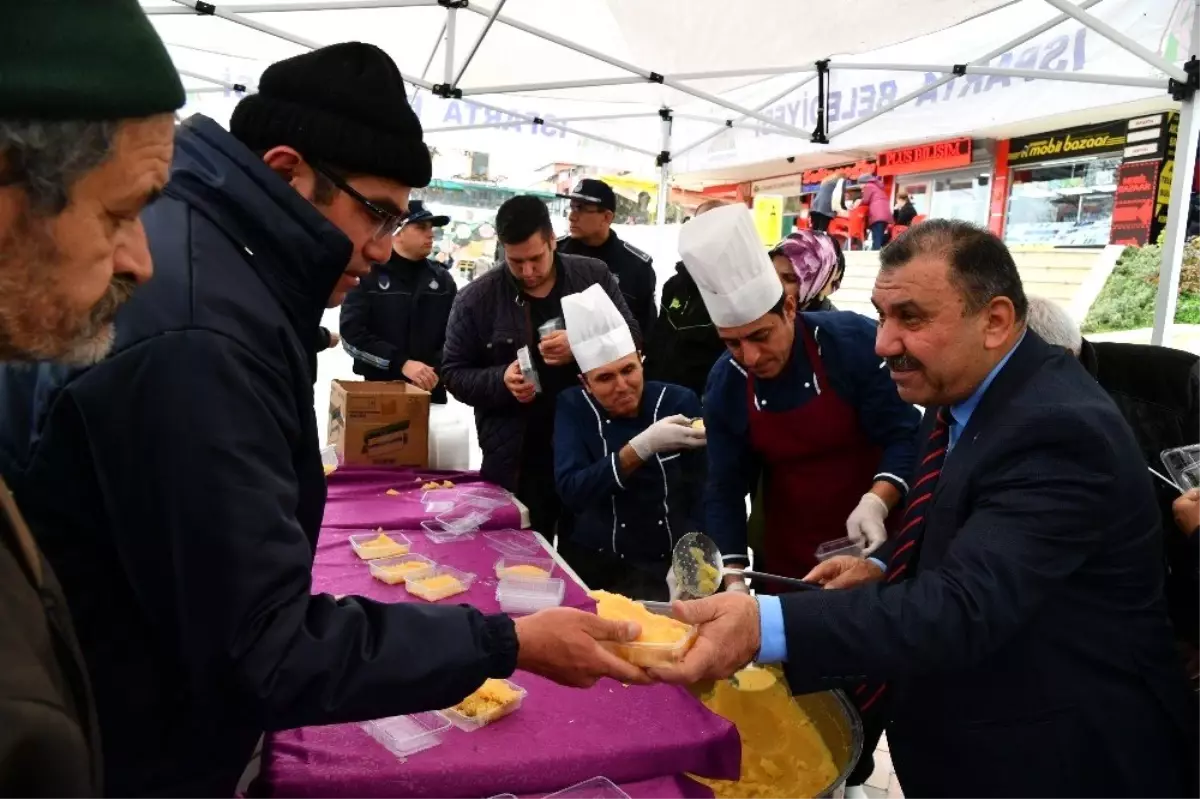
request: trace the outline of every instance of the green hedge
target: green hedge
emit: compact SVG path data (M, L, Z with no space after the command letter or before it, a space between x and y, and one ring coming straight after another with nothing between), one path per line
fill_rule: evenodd
M1158 276L1162 255L1161 238L1160 243L1143 247L1127 247L1083 322L1083 330L1085 334L1146 328L1152 326L1158 289ZM1185 246L1179 296L1175 318L1175 323L1200 324L1200 238L1193 238Z

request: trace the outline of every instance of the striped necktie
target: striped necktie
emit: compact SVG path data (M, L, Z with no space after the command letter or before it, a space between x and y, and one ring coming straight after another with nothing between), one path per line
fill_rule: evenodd
M948 412L942 407L938 412L932 432L924 449L926 453L918 468L918 475L909 492L900 532L896 540L896 546L888 562L886 582L890 584L897 582L909 573L910 564L915 567L914 559L919 553L924 524L931 501L947 455L949 441ZM854 700L860 712L864 713L877 703L886 691L887 683L869 681L858 686L854 692Z

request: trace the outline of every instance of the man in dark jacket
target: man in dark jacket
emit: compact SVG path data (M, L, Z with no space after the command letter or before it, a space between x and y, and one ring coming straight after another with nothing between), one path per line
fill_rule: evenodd
M0 359L10 363L48 359L77 364L102 359L112 344L114 314L136 286L150 278L152 262L136 214L166 182L174 131L173 111L184 103L183 87L162 43L135 0L100 3L60 1L8 5L5 22L13 31L0 47L0 197ZM4 481L0 479L0 796L94 796L102 792L101 745L90 684L64 594ZM26 412L25 406L4 404L2 425L12 424ZM115 60L112 47L125 55Z
M682 261L676 264L676 273L663 284L659 315L654 330L654 335L646 344L644 367L646 379L686 387L702 398L711 368L726 349L715 328L695 282ZM695 213L696 217L725 204L719 200L712 200L701 204Z
M611 228L616 208L616 194L606 182L595 179L582 179L571 193L558 196L570 200L569 235L558 239L559 253L590 257L604 262L617 281L645 341L651 341L656 311L655 293L656 279L651 256L621 239Z
M359 720L449 706L490 678L508 675L518 666L579 685L604 674L645 679L599 647L594 637L630 634L579 611L557 618L487 616L467 607L426 607L311 594L311 571L326 493L314 415L311 361L321 312L389 253L412 187L430 179L430 158L395 63L377 47L352 42L320 49L273 65L262 74L258 93L242 100L231 118L231 135L207 117L193 117L179 128L170 183L142 218L158 274L122 311L114 354L100 365L62 377L43 367L32 392L15 393L22 376L5 374L3 402L32 409L36 417L28 429L2 431L28 448L22 465L3 464L64 586L95 688L105 748L106 793L116 795L231 795L262 731Z
M447 323L457 287L449 271L429 257L433 246L433 228L447 225L450 217L433 214L420 200L412 200L408 218L395 238L391 257L386 263L375 265L357 288L349 293L341 309L340 330L346 351L354 358L353 371L371 381L405 380L431 393L433 402L446 403L446 392L439 375Z
M555 402L560 391L578 384L578 371L562 323L561 298L599 283L628 321L636 342L641 336L614 277L600 260L556 253L553 229L546 205L534 196L517 196L503 203L496 215L497 236L505 248L505 261L463 289L455 301L448 326L442 376L451 395L474 408L478 436L483 455L482 476L509 489L529 508L532 527L550 537L556 531L562 505L554 487L553 437ZM539 386L525 376L518 361L518 350L526 349Z
M681 386L644 381L640 357L623 316L601 288L596 285L563 299L564 316L571 347L582 374L583 386L567 389L557 402L554 439L556 485L562 501L573 515L568 535L559 537L558 550L589 588L607 590L638 599L664 601L670 597L663 576L668 573L675 542L688 532L701 529L705 457L698 449L706 443L698 396Z

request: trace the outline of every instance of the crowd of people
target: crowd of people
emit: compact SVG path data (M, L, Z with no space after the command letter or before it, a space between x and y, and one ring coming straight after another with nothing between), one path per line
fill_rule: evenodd
M845 265L835 240L815 229L764 248L745 206L708 204L680 229L680 262L656 305L652 259L613 233L614 192L601 181L584 180L570 192L570 235L556 240L546 204L531 195L509 199L495 217L504 260L462 289L430 257L434 228L449 221L410 196L431 181L431 158L396 64L374 45L337 43L271 65L225 127L201 115L175 122L185 94L165 48L136 1L64 2L22 8L17 42L1 51L0 111L0 531L0 791L7 795L232 795L263 732L444 708L519 668L580 688L607 676L629 685L728 678L752 662L782 664L794 692L844 688L862 713L869 750L848 782L859 786L871 772L870 749L886 727L898 777L909 795L1197 795L1197 705L1176 646L1196 648L1198 494L1158 494L1146 466L1164 448L1200 440L1194 355L1086 342L1053 305L1026 296L1011 255L995 235L962 222L931 220L906 231L884 250L872 297L879 321L832 308ZM638 669L602 646L637 636L637 626L562 607L514 619L464 606L397 604L311 593L311 568L327 494L313 407L316 354L336 341L319 326L324 309L342 305L341 341L365 379L401 380L474 407L486 478L512 491L585 584L642 599L671 599L670 554L686 531L706 530L724 555L721 592L673 606L700 634L676 666ZM830 588L786 594L742 579L752 550L761 569ZM816 561L817 545L849 536L866 554ZM81 24L64 33L56 13L71 4Z

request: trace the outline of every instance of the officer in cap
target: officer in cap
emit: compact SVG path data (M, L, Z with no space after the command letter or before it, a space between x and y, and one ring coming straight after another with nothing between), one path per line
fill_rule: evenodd
M349 293L341 309L340 326L344 348L354 359L353 371L370 381L405 380L431 393L433 403L446 403L446 392L439 379L447 323L457 287L448 269L429 257L433 247L433 229L450 223L449 216L436 215L419 200L409 202L410 214L394 239L392 256L386 263L375 265L358 287Z
M605 182L597 179L581 179L570 193L558 195L570 201L569 235L557 241L558 252L591 257L603 261L619 282L622 293L642 332L644 341L650 341L657 312L655 296L656 280L651 256L623 240L611 229L616 208L616 197L612 188Z

